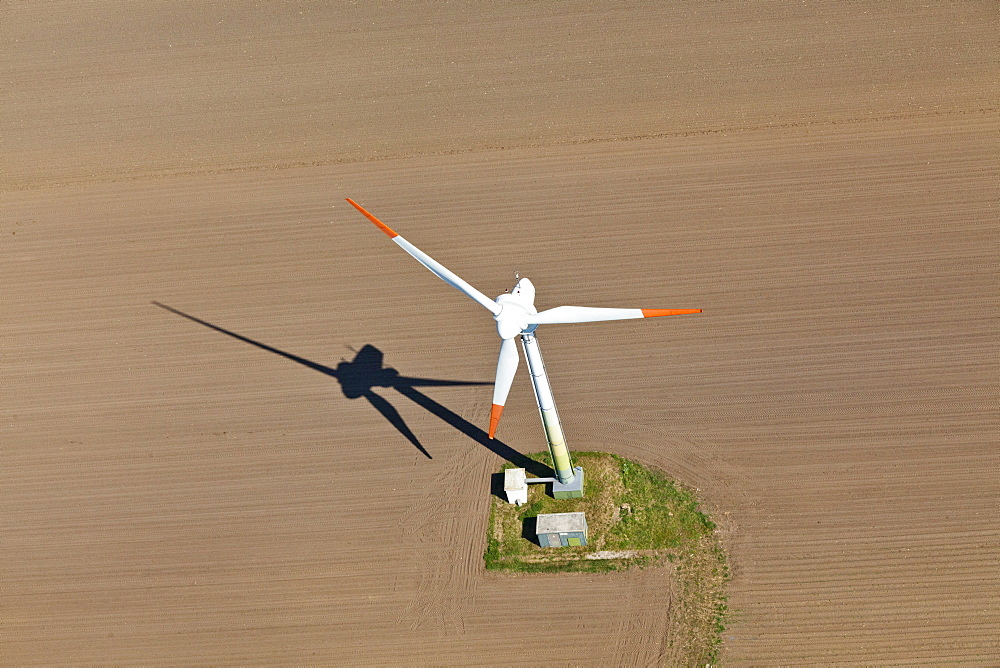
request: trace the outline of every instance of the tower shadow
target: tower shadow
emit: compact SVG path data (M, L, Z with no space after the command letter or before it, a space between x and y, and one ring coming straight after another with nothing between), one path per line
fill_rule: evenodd
M392 389L439 418L484 447L516 466L524 468L539 477L553 476L550 468L525 456L497 439L491 439L485 431L417 389L419 387L463 386L492 385L487 382L456 381L403 376L396 369L383 366L383 352L371 344L364 345L351 361L342 361L335 367L327 366L276 348L228 330L164 304L152 300L153 305L223 334L285 358L338 380L344 395L349 399L364 398L400 433L428 458L432 457L390 402L372 390L377 387Z

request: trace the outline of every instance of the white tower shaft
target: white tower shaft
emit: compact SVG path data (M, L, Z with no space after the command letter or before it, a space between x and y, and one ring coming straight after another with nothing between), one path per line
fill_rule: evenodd
M564 484L572 482L575 474L554 400L537 340L533 333L521 333L521 340L548 444L551 457L558 481Z

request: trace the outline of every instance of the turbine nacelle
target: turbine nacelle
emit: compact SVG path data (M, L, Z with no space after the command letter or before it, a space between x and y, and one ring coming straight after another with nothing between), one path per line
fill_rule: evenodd
M511 291L498 296L495 301L501 308L500 312L494 315L499 336L506 341L515 337L530 327L528 317L537 313L534 306L535 288L528 278L520 278Z

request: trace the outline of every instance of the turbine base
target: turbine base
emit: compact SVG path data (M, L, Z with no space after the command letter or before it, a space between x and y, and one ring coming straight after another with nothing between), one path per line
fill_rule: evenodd
M584 495L584 472L582 467L578 466L573 468L574 476L568 483L561 483L557 480L552 483L552 496L556 499L561 499L582 498Z

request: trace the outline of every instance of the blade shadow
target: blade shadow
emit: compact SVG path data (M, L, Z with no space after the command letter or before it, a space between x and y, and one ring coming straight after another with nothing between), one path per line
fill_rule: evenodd
M432 457L409 428L396 409L387 400L373 392L369 391L363 395L371 404L375 408L405 437L422 453L428 458L432 460Z
M495 438L490 440L488 433L454 412L410 386L403 385L394 388L399 392L497 455L518 467L523 468L537 477L549 477L554 475L554 471L549 467L526 456Z
M393 389L500 457L541 477L553 475L550 468L531 459L498 440L489 438L487 432L418 390L417 387L434 387L492 385L487 382L458 381L402 376L396 369L383 366L383 352L371 344L364 345L352 361L342 361L334 368L287 352L223 328L159 302L151 301L153 305L208 328L337 379L345 396L350 399L365 398L395 429L428 458L432 457L390 402L371 389L381 387Z

